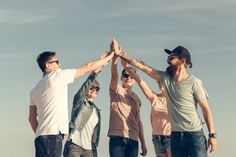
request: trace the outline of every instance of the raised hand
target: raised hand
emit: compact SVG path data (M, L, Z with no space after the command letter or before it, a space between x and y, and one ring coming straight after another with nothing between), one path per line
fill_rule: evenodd
M110 52L106 52L102 53L100 57L98 58L102 59L105 58L110 55L112 55L110 54L115 52L111 51ZM111 60L110 60L102 66L98 68L95 70L94 71L95 73L99 73L102 67L106 66Z
M117 40L115 39L113 39L111 45L110 44L111 50L112 51L114 51L115 55L119 56L121 53L121 51Z

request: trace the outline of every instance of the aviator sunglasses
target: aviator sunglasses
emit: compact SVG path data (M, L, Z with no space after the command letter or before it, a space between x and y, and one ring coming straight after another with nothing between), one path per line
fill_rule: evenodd
M50 61L47 63L51 64L55 62L55 63L59 65L59 60L53 60L55 61Z
M132 80L132 77L128 74L124 73L122 76L127 79L128 79L129 76Z
M94 90L99 91L100 89L100 87L95 86L91 86L90 90Z
M178 58L178 56L168 56L168 60L170 61L174 59Z

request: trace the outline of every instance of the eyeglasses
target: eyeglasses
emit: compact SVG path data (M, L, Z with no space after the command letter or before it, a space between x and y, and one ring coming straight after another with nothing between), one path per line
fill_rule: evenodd
M168 60L170 61L174 59L178 58L178 56L168 56Z
M132 80L132 77L128 74L124 73L122 76L127 79L128 79L129 76Z
M59 60L53 60L55 61L50 61L47 63L51 64L55 62L55 63L59 65Z
M91 86L90 90L94 90L99 91L100 89L100 87L96 86Z

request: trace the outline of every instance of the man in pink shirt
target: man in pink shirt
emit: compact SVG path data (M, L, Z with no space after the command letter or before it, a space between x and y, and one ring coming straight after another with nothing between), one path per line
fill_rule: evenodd
M170 140L171 128L168 115L166 98L165 95L165 90L163 86L162 87L160 83L158 80L158 85L161 92L162 93L158 94L152 91L148 86L137 73L134 72L131 68L127 66L127 63L123 60L122 59L122 64L125 69L130 75L137 83L141 89L144 94L150 102L151 104L151 113L150 117L152 128L152 139L156 156L157 157L171 157L170 146Z
M121 81L122 81L122 85L119 84L119 78L117 64L117 56L113 56L111 69L112 75L110 86L110 104L111 102L110 111L110 123L109 127L108 136L110 137L109 148L110 157L138 157L138 140L140 138L142 151L141 155L146 155L147 150L146 145L144 140L143 127L140 117L140 110L141 102L138 96L132 91L132 87L135 82L127 73L124 69L122 72ZM117 45L114 45L114 42L112 42L112 48L117 48Z

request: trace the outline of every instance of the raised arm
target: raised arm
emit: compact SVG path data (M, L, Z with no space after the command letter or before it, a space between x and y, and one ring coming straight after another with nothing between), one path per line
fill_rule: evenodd
M117 89L119 78L118 72L117 61L118 56L116 55L114 55L112 59L111 70L111 79L110 86L110 90L115 91ZM117 43L113 41L112 40L111 47L111 48L114 52L114 49L117 49L118 47Z
M103 58L102 58L92 61L77 69L76 70L76 74L75 79L77 79L84 75L85 74L89 72L91 72L99 68L100 68L105 65L111 60L114 55L114 52L112 51L110 52L108 52L106 56Z
M98 72L97 73L95 72L91 72L91 73L88 77L87 79L83 84L75 95L73 101L73 106L72 113L73 111L73 110L77 108L77 107L80 103L81 100L85 100L83 99L85 98L88 91L92 85L92 84L95 80L97 78Z
M125 57L123 54L124 53L121 53L120 58L124 60L129 64L139 69L144 72L151 77L156 80L159 80L160 78L160 77L156 70L153 68L149 66L142 61L132 58L126 55Z
M122 65L131 76L137 83L146 97L151 103L153 102L154 94L148 86L137 73L132 70L127 66L127 62L125 60L121 60L121 63ZM126 55L126 53L123 54Z
M117 41L114 39L113 38L113 42L116 42L118 46L118 48L115 48L113 49L116 55L117 55L122 59L124 60L129 64L141 70L151 77L156 80L159 80L160 78L160 77L156 70L153 68L149 66L142 61L138 60L123 54L122 51L122 50L119 46Z
M215 131L213 119L212 115L207 99L203 99L199 101L199 104L202 110L205 122L206 122L209 134L215 133ZM215 151L217 147L217 143L216 138L210 137L208 140L208 145L210 149L210 153L211 152Z

